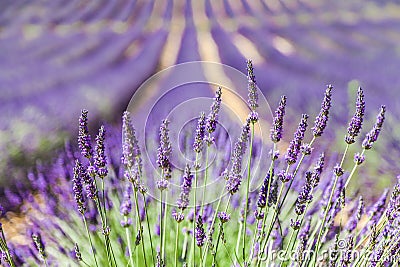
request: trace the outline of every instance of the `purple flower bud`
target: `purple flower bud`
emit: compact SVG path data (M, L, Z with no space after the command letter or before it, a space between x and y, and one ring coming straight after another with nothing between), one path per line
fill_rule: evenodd
M295 230L301 229L300 228L301 226L301 222L298 220L294 221L296 220L291 219L291 221L290 226Z
M293 139L290 143L289 148L288 146L287 152L285 156L285 159L288 165L294 164L297 160L299 152L300 152L301 144L304 138L304 134L306 130L307 127L307 123L308 115L303 113L302 118L296 131Z
M316 137L321 136L323 133L326 127L329 115L329 110L331 107L331 99L333 86L332 85L328 85L326 90L325 93L324 98L322 102L320 111L318 115L315 120L315 124L313 128L312 127L313 135Z
M366 136L362 144L363 148L367 150L372 148L373 143L377 140L379 135L382 128L385 117L386 107L383 105L382 104L380 112L377 117L376 121L373 127L369 133Z
M347 144L351 144L355 142L355 138L359 133L361 129L365 112L365 106L364 95L363 91L361 87L359 87L357 97L356 106L356 110L349 124L347 131L347 135L345 136L345 140Z
M98 134L96 137L96 143L94 159L94 164L96 168L96 171L99 177L102 179L106 177L108 173L107 164L107 160L105 154L105 147L104 143L105 137L105 131L104 126L101 126Z
M178 212L174 209L172 212L172 216L177 223L179 223L183 221L184 219L184 214L182 212Z
M217 214L218 217L221 221L221 223L225 223L229 221L230 219L230 215L225 212L218 212L218 216Z
M361 165L365 160L365 156L359 153L356 153L354 156L354 161L357 165Z
M74 198L78 208L79 213L84 214L86 210L85 203L84 195L83 194L82 175L81 176L82 166L78 159L75 162L75 166L73 170L73 186Z
M335 175L339 177L343 175L344 173L344 171L342 167L338 164L336 165L335 166L333 171Z
M124 218L124 219L120 221L120 223L121 227L126 228L132 225L132 219L130 218Z
M269 152L269 154L271 158L271 160L277 160L279 156L279 150L272 151L274 150L272 148Z
M93 157L93 152L91 144L91 138L89 134L88 127L88 119L87 114L88 116L88 111L86 110L81 110L81 115L79 119L79 128L78 139L79 147L83 156L89 159Z
M300 151L305 155L309 155L311 154L313 149L310 145L311 144L303 144L302 146L301 144Z
M165 179L160 179L156 184L158 189L161 191L168 189L169 183L169 181Z
M203 112L202 111L198 120L195 136L195 140L193 145L193 149L196 153L200 153L202 151L204 142L205 132L205 127L206 123L205 119L205 113Z
M283 125L285 112L286 102L286 96L282 96L278 107L275 112L275 115L273 119L273 125L271 129L271 133L270 135L272 142L276 143L280 141L282 137L283 131Z

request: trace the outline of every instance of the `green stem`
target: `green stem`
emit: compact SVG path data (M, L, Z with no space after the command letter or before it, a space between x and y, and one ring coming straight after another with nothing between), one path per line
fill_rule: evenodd
M193 266L195 266L195 249L196 245L195 234L194 235L196 226L197 214L196 205L197 201L196 196L197 198L197 192L198 175L197 164L198 166L199 153L196 153L195 164L194 183L193 190L195 191L193 192L194 198L193 204L194 208L194 213L192 229L193 240L192 241L192 256L191 254L192 262Z
M149 221L147 205L145 195L144 193L142 194L143 198L144 206L146 218L148 234L149 236L150 243L152 255L153 263L155 263L155 258L153 245L152 236L150 228L150 224Z
M207 235L206 244L208 244L211 234L212 236L211 231L213 231L214 226L221 202L223 195L223 191L222 191L219 197L219 198L216 209L215 210L212 221L210 227L210 231ZM208 250L209 246L206 246L203 253L202 258L204 264L207 260L208 254Z
M103 204L104 220L104 224L105 228L108 227L108 222L106 205L105 188L104 179L101 179L102 183L102 196ZM108 235L105 237L108 249L109 250L108 253L111 253L112 258L114 262L115 266L117 266L115 257L113 249Z
M125 232L127 240L129 254L130 258L129 262L133 267L133 256L131 244L130 235L128 227L126 227L125 230ZM125 223L128 219L127 216L124 216L125 220Z
M236 247L235 251L236 255L239 255L239 251L240 243L242 235L243 227L243 223L240 223L240 225L237 238ZM235 266L237 262L235 262L234 266Z
M179 229L180 223L177 222L176 225L176 231L175 236L176 234L175 245L175 265L173 266L178 266L178 249L179 233Z
M143 235L143 231L142 222L141 224L139 213L140 215L138 199L138 195L137 190L134 190L135 203L137 215L137 219L138 231L140 231L142 247L143 256L144 258L144 262L146 267L148 266L147 263L145 249L144 239Z
M166 191L165 194L165 203L164 220L164 224L162 229L163 233L163 243L162 254L162 258L164 262L165 266L166 264L166 256L165 252L166 244L166 229L167 223L168 205L167 201L168 197L168 191Z
M161 190L160 193L160 247L161 259L164 260L162 253L163 251L163 239L163 217L164 219L163 212L163 190Z
M203 214L204 208L204 204L206 192L206 189L208 177L208 169L209 151L209 145L207 145L206 150L205 168L205 172L203 184L202 197L202 199L200 209L200 214Z
M96 256L94 248L90 234L86 219L83 214L82 216L84 223L85 227L88 237L90 245L93 255L94 261L95 261L95 265L98 267L97 259Z
M249 152L248 165L247 179L246 190L246 194L245 209L243 227L243 234L242 245L243 253L242 258L245 263L246 255L246 239L247 219L248 208L249 194L250 188L251 168L251 163L253 147L254 135L255 130L254 129L254 123L255 125L254 121L252 124L251 135Z

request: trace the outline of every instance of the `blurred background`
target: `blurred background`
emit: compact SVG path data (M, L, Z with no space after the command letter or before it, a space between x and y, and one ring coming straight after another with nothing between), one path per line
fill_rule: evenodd
M392 182L399 170L398 166L400 133L398 129L400 116L400 106L397 99L400 83L400 3L381 0L372 1L274 0L222 0L218 1L136 0L35 0L1 0L0 6L0 192L25 179L27 171L38 163L51 161L55 151L62 148L69 138L75 143L80 109L88 109L93 130L103 122L119 125L121 116L135 91L143 82L157 72L175 64L199 60L224 63L245 73L247 59L252 59L258 85L274 110L282 93L288 96L288 126L294 128L301 113L308 113L314 117L318 112L326 84L334 84L334 106L327 136L330 145L338 151L345 147L343 140L347 121L354 111L355 94L359 85L366 92L367 118L362 136L370 129L381 104L387 104L388 118L376 150L368 153L368 167L362 168L360 177L367 188L374 186L378 192Z

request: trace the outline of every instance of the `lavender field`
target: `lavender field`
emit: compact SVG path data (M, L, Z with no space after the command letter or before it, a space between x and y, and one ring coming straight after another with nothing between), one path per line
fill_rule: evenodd
M0 2L0 188L1 210L0 245L2 266L362 266L398 266L400 250L399 225L400 205L399 176L400 136L396 131L400 123L400 110L397 100L400 60L400 5L393 1L311 1L306 0L142 1L138 0L90 1L5 1Z

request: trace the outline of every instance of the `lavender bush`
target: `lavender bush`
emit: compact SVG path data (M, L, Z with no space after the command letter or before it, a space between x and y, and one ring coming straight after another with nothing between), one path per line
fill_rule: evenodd
M35 192L10 193L9 198L19 205L24 216L23 232L6 235L13 227L12 213L6 213L1 231L0 240L3 264L11 266L267 266L394 266L399 260L400 179L391 191L386 190L375 203L367 204L361 195L348 191L348 183L357 178L357 169L367 163L367 158L382 129L386 108L382 105L375 123L362 142L358 142L364 118L366 104L363 89L358 89L354 115L350 120L344 139L345 151L332 151L318 145L328 124L334 87L327 85L320 110L315 119L303 113L290 143L285 143L284 136L289 136L284 127L286 104L291 100L284 95L277 106L271 126L270 140L258 140L254 129L259 124L257 87L252 62L247 61L249 114L236 138L232 151L217 151L225 158L223 170L208 157L208 149L212 144L225 141L219 133L219 121L224 119L219 113L224 94L221 88L217 90L210 111L199 114L197 126L193 131L191 151L195 156L194 162L187 162L181 171L171 163L171 154L176 144L170 135L169 120L165 119L160 122L158 145L151 148L157 157L157 171L153 169L143 156L129 111L122 115L122 135L115 129L101 126L96 137L91 138L88 128L88 111L83 110L79 119L78 150L68 144L63 153L58 154L52 166L39 166L28 177ZM254 158L259 146L269 146L270 157L264 160L257 174L259 187L254 191L250 185L254 172ZM224 185L223 190L207 190L200 188L210 180ZM216 195L215 202L205 201L205 195ZM358 153L350 156L350 147L357 147ZM178 191L172 186L176 181L181 185Z

